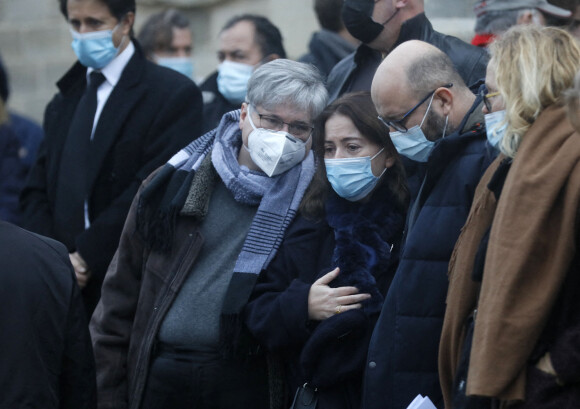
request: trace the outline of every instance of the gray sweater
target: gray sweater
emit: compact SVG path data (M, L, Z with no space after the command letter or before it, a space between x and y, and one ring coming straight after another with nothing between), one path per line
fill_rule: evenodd
M193 269L187 278L176 299L164 319L158 335L159 341L175 346L186 346L190 349L202 351L217 351L219 340L219 321L225 294L232 276L234 267L258 207L237 203L229 191L218 176L210 201L208 214L200 226L204 243Z

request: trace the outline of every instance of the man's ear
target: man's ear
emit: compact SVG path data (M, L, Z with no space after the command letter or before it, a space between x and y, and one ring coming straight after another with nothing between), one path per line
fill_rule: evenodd
M394 5L396 9L400 9L406 7L409 2L409 0L396 0ZM387 1L391 1L393 0L389 0Z
M453 104L453 95L449 89L445 87L441 87L436 90L435 97L433 101L434 107L444 116L448 116L452 110Z
M245 121L245 119L248 114L248 104L245 102L243 102L241 106L241 111L240 115L239 128L242 129Z
M123 35L129 35L131 32L135 19L135 14L132 12L128 12L123 18L120 22L122 26L122 29Z

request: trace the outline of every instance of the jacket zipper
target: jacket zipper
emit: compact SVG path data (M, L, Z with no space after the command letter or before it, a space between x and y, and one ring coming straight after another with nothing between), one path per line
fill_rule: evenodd
M200 250L191 252L192 247L199 241L200 235L197 231L194 233L189 233L190 242L177 270L170 283L166 287L160 302L153 306L153 314L156 314L154 318L150 323L145 332L145 339L142 343L136 365L135 372L136 377L132 395L134 399L129 408L140 408L147 376L142 376L143 373L147 374L151 356L152 346L160 324L162 315L160 312L168 308L172 297L170 296L171 290L178 280L184 280L187 275L188 269L183 268L186 264L190 266Z

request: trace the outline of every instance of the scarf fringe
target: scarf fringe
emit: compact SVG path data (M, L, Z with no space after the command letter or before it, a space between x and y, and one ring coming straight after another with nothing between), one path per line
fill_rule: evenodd
M171 250L173 243L173 236L176 220L186 200L197 166L192 162L204 157L211 148L216 131L212 130L194 141L176 154L149 182L140 194L137 212L137 231L145 242L148 250L157 250L167 253Z
M241 350L241 338L243 321L240 313L231 313L229 314L222 314L220 317L220 352L225 359L230 359L238 355Z
M162 198L157 212L150 214L148 220L143 222L142 216L147 217L144 204L150 198L144 194L140 199L138 214L140 232L150 250L157 250L167 253L171 250L173 243L174 231L177 218L185 202L195 172L188 173L178 170L170 180ZM166 180L167 175L159 175L161 180L157 181L158 184ZM151 188L157 190L156 186L150 185Z
M231 358L237 356L244 356L250 354L256 349L257 343L255 342L244 324L243 311L258 278L258 274L235 272L232 277L226 293L220 319L220 351L225 358Z

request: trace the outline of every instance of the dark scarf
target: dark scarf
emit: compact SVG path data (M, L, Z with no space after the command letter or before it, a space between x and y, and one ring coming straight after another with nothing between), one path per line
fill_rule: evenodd
M315 386L323 388L337 385L343 382L359 378L365 360L367 348L374 323L382 307L383 297L378 287L376 278L394 273L397 261L397 252L392 248L398 246L402 236L405 219L405 214L398 209L397 202L385 184L373 193L371 200L364 204L348 201L332 194L326 204L327 220L335 235L335 247L331 265L340 267L340 274L332 283L332 287L355 286L362 293L371 293L371 298L363 302L363 308L348 311L334 315L318 324L304 345L299 359L304 380Z
M151 181L141 194L137 216L137 228L150 249L168 253L173 243L173 235L178 214L202 218L206 215L215 177L220 177L237 202L259 206L234 267L234 273L227 290L221 316L221 343L224 354L229 355L236 350L242 326L240 314L248 299L259 273L266 268L275 255L289 224L293 220L304 193L314 174L314 160L311 152L301 164L271 179L264 174L239 165L237 158L241 143L241 133L239 126L240 111L233 111L224 115L218 128L197 139L174 156Z
M335 248L331 265L340 267L340 274L332 283L333 287L346 286L356 286L361 293L369 293L372 297L363 303L363 310L368 315L379 312L383 301L383 297L377 286L376 277L381 275L387 274L392 263L392 253L393 245L398 244L402 234L405 219L403 214L397 208L396 200L387 187L383 186L376 191L370 201L362 204L345 200L336 195L332 195L327 202L326 208L328 224L333 228L335 235Z

